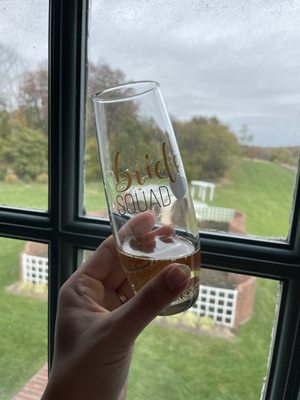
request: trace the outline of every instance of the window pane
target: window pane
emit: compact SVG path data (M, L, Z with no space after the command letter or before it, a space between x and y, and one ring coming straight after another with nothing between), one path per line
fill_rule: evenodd
M145 329L136 342L129 377L128 400L150 399L167 400L197 400L201 398L208 400L258 400L268 373L268 363L273 331L277 316L280 285L278 281L202 268L200 278L200 291L196 304L186 312L168 317L158 317ZM80 250L80 260L85 260L91 255L90 251Z
M12 239L0 238L0 321L0 396L1 400L33 398L39 399L46 383L47 377L47 308L48 252L47 245L34 242L26 242Z
M201 398L208 400L258 400L266 377L271 335L275 318L275 308L277 300L278 282L253 277L203 270L199 297L195 306L186 313L170 317L159 317L141 334L136 343L131 370L130 369L128 400L136 400L144 398L163 400L175 399L180 400L197 400Z
M147 1L138 2L130 1L102 1L92 3L90 13L88 90L86 120L86 172L85 207L88 214L99 215L105 214L105 201L100 181L93 116L90 95L108 86L127 81L151 79L160 83L172 119L193 194L196 212L201 229L286 240L288 236L299 151L299 95L300 81L299 77L300 57L296 50L300 43L300 20L299 5L294 2L261 2L242 4L237 0L229 3L216 1L209 2L175 1L171 2Z
M36 1L6 0L1 2L0 11L0 70L2 78L0 84L0 205L44 209L48 208L47 190L48 172L47 148L48 138L48 65L48 3L41 0Z

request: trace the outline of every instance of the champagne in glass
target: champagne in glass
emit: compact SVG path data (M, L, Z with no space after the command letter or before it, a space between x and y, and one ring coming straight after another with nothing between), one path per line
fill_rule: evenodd
M199 230L181 158L170 119L158 83L150 81L130 83L107 89L93 96L97 129L97 136L105 191L111 224L121 263L134 292L138 292L149 280L166 266L174 262L187 264L191 271L191 279L189 287L163 311L163 315L174 314L188 309L198 297L200 268L200 253Z

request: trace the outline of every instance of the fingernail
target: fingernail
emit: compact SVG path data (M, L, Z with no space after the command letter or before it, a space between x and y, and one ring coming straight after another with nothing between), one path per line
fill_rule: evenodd
M166 275L165 277L165 281L167 286L170 290L174 290L178 289L188 282L190 278L191 274L190 268L187 265L183 264L178 264L172 268Z

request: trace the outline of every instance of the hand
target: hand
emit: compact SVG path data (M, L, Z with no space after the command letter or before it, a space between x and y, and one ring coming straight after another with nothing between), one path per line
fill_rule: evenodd
M139 333L173 300L189 285L190 271L186 265L172 264L167 267L151 280L135 296L120 265L112 235L101 244L88 261L83 264L68 280L61 289L59 294L56 326L54 359L49 381L42 400L119 400L126 397L126 384L134 342ZM130 229L137 236L143 236L152 230L155 221L152 213L148 212L139 215L127 223L123 229ZM123 305L119 296L120 290L128 301Z

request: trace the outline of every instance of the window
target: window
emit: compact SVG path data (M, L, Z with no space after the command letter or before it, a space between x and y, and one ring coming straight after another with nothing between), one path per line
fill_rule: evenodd
M48 133L49 159L48 208L45 202L37 207L20 201L15 204L1 200L0 215L0 237L43 242L49 246L49 295L48 299L49 343L49 364L51 365L56 302L59 288L80 262L83 249L91 250L110 234L109 221L100 215L99 184L84 182L91 170L87 164L84 172L85 147L94 145L84 138L87 121L86 98L94 61L91 57L95 25L103 26L97 41L97 53L105 62L110 53L114 61L112 79L144 79L146 74L162 83L168 105L172 105L170 112L175 115L181 112L180 102L172 103L172 85L176 77L169 75L170 82L163 81L162 64L171 71L173 65L180 69L180 46L194 53L196 43L207 37L206 50L214 44L219 75L206 64L205 51L200 62L191 65L202 76L206 68L215 77L213 90L201 105L209 117L213 117L205 106L219 98L221 86L224 97L234 94L226 84L225 56L219 52L218 39L227 26L244 28L248 35L257 40L262 56L268 42L273 50L289 61L281 76L297 71L297 45L292 46L291 36L299 31L297 4L264 2L265 8L259 8L260 4L240 6L236 1L231 5L188 2L184 8L181 2L166 3L166 7L160 2L144 2L140 3L103 1L89 5L87 1L75 0L70 8L69 2L52 0L49 7L49 120ZM262 399L299 400L300 354L300 273L299 269L300 243L298 175L294 172L287 182L289 193L285 200L284 228L277 232L272 229L263 231L249 230L250 235L231 234L222 225L203 227L201 232L202 246L202 264L206 272L217 270L218 277L233 273L240 277L255 276L261 289L259 295L262 306L266 286L272 295L268 299L270 311L277 300L278 285L280 287L276 322L270 347L264 341L260 374L253 392L246 387L240 398L259 399L261 385L260 378L266 377ZM149 339L149 371L160 369L168 379L160 382L161 396L169 389L175 399L173 372L182 367L170 360L168 365L154 350L150 335L161 330L161 325L153 325L149 331L145 331L137 350L138 357L147 357L140 343ZM279 102L274 110L278 127L293 120L297 121L298 74L295 74L286 94L282 90L278 95ZM210 303L207 310L221 319L221 308L226 302L225 321L229 323L234 299L207 289L203 294ZM253 91L253 106L248 116L248 127L240 134L244 152L252 146L247 129L254 126L261 102L255 100L267 81L261 81L258 86L252 85L250 80L248 89ZM198 362L192 368L185 381L179 381L183 388L183 396L189 397L190 389L184 386L201 381L206 366ZM106 28L105 22L116 21L115 27L120 29L131 21L130 35L114 46L110 39L112 31ZM134 363L131 374L142 387L132 386L131 398L138 398L150 384L154 387L155 377L148 384ZM194 38L193 16L206 15L208 26L214 35L206 37L204 29ZM217 198L211 207L240 208L241 198L230 204L227 192L216 191ZM237 352L231 374L233 394L245 361ZM261 307L257 316L261 321L262 336L271 336L273 316L264 321L265 308ZM235 79L244 82L245 75L238 75L245 71L236 46L234 64L237 68ZM272 41L264 42L269 27L276 22L282 33ZM165 48L160 48L160 59L155 66L152 56L158 50L153 45L158 35ZM219 345L221 355L225 346L208 336L203 338L203 343L210 343L213 350ZM212 124L232 123L223 116L229 115L224 108L218 122L212 119L205 123ZM193 86L187 84L182 101L194 98ZM267 213L271 199L265 196L257 205ZM207 387L202 389L203 398L208 398L215 381L209 379ZM180 42L163 34L176 31L185 33ZM125 78L117 69L134 62L136 71L125 70ZM135 35L146 58L141 57L131 39ZM251 349L259 346L250 334L248 357L253 356ZM189 121L193 114L176 121L178 128L186 129L183 123ZM257 59L257 67L251 76L265 67L261 59ZM218 361L213 351L207 359L207 364ZM269 120L262 118L259 130L266 129ZM186 330L179 333L183 352ZM265 78L271 79L272 66L267 66ZM258 15L257 19L248 18L246 10ZM185 31L180 31L181 21L188 21ZM147 37L135 34L151 28ZM288 146L285 135L279 145L283 147ZM277 175L272 168L269 184ZM244 382L254 379L250 371ZM237 107L239 93L231 104ZM207 282L211 282L215 276L207 276ZM240 117L245 111L240 103ZM206 319L203 323L209 326L211 319ZM267 355L270 350L269 363L266 368ZM281 175L280 180L287 181L286 175ZM291 114L283 114L283 110L290 110ZM214 370L210 370L210 378L214 377ZM284 88L286 81L282 79L280 83ZM243 172L247 178L247 164ZM272 154L276 158L285 154ZM196 338L193 349L199 344ZM246 336L248 328L242 327ZM232 24L238 17L238 25ZM198 181L198 175L190 178ZM90 64L86 70L86 59ZM235 129L240 127L241 118ZM272 137L266 145L271 145ZM90 36L87 48L88 31ZM186 109L192 109L192 103ZM294 132L289 124L289 131ZM15 7L8 3L10 9ZM172 321L163 323L179 323Z
M14 394L26 391L25 385L31 377L47 365L47 290L45 269L45 263L47 259L47 245L36 242L12 239L0 238L1 253L0 258L1 262L0 273L0 290L1 308L0 312L1 322L1 332L0 349L1 353L0 370L0 393L2 399L11 399Z
M0 90L1 143L0 160L0 177L1 183L0 204L10 206L47 210L48 206L47 192L48 170L47 155L48 135L48 108L47 104L48 92L48 5L41 1L25 3L17 1L9 5L2 1L1 10L1 24L0 59L2 80ZM33 17L36 5L39 10L39 17ZM23 21L30 18L30 26L23 26Z

